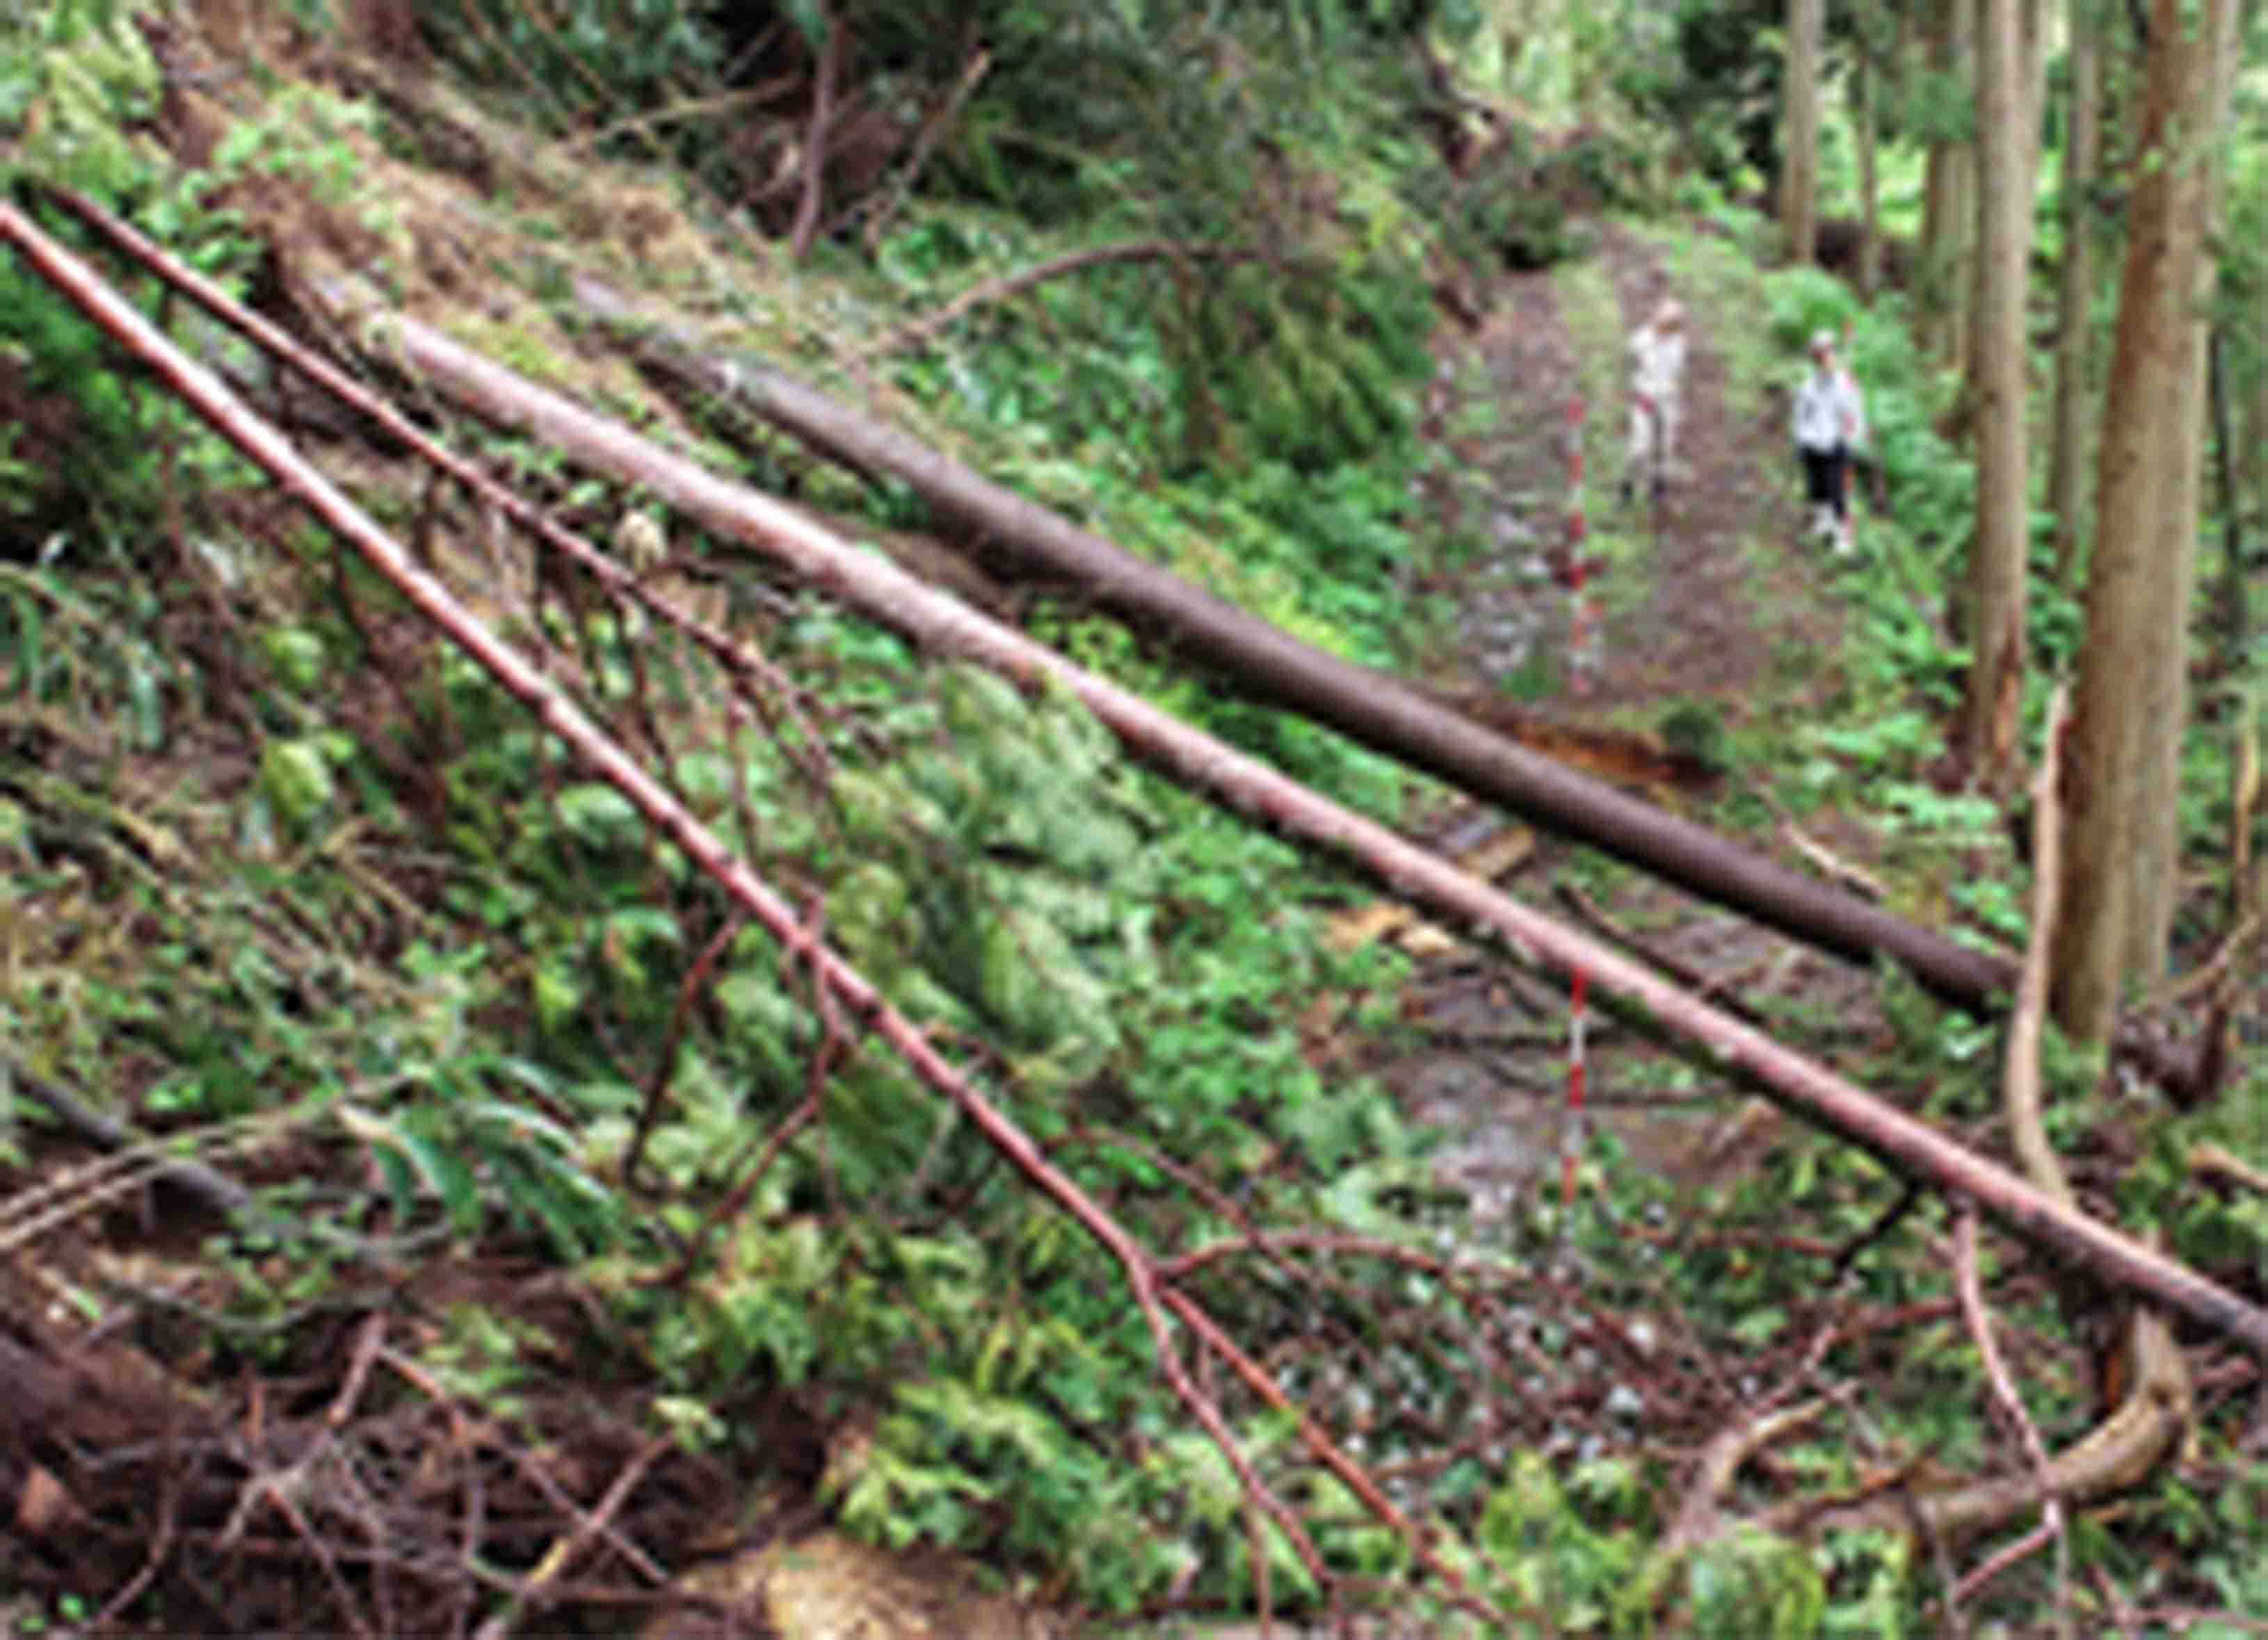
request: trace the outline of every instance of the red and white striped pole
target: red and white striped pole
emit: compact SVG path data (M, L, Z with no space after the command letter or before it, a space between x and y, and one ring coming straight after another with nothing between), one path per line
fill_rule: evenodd
M1563 1134L1561 1168L1563 1206L1572 1206L1577 1188L1577 1166L1584 1139L1587 1062L1586 1043L1587 973L1579 967L1571 969L1571 1002L1568 1110Z

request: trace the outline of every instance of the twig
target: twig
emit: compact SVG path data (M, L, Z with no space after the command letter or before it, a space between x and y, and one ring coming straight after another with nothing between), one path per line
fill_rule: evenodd
M705 986L711 971L746 924L747 912L736 907L702 951L683 980L647 1083L644 1099L629 1145L621 1164L621 1178L625 1187L636 1190L637 1170L674 1071L680 1045L696 997Z
M90 1634L106 1633L149 1586L171 1550L176 1531L180 1476L180 1465L172 1461L162 1462L158 1529L142 1566L106 1603L89 1627ZM167 1460L173 1457L172 1430L168 1428L166 1443Z
M593 1511L578 1522L569 1533L556 1541L504 1607L475 1630L475 1640L506 1640L530 1602L540 1600L600 1533L611 1532L611 1522L652 1462L673 1445L670 1437L654 1437L630 1459Z
M2141 1632L2138 1616L2131 1604L2126 1600L2103 1566L2098 1563L2089 1567L2090 1577L2113 1622L2117 1625L2123 1640L2140 1640Z
M846 37L846 26L839 10L829 8L826 12L826 33L816 64L814 105L806 137L805 166L802 192L791 237L791 254L798 263L807 259L820 224L827 142L834 115L835 93Z
M801 83L801 75L785 75L758 85L686 99L629 116L565 138L557 150L561 157L572 158L623 134L648 135L656 128L768 102L792 90Z
M1995 1339L1983 1296L1977 1248L1977 1210L1964 1201L1956 1214L1954 1229L1955 1277L1962 1310L1998 1403L2036 1475L2043 1516L2039 1534L2043 1541L2052 1539L2057 1545L2056 1602L2058 1632L2068 1640L2073 1633L2070 1585L2070 1557L2063 1502L2056 1491L2046 1449L2009 1376ZM1955 1592L1964 1595L2000 1568L2038 1547L2035 1544L2014 1546L1991 1559L1963 1580Z
M1958 1600L1968 1600L2001 1572L2025 1559L2050 1543L2064 1541L2060 1521L2043 1520L2040 1525L2000 1548L1961 1577L1952 1592ZM2059 1633L2069 1634L2066 1590L2061 1585L2062 1566L2058 1566L2058 1625Z
M1260 252L1216 245L1152 239L1098 246L1068 253L982 283L948 302L944 307L873 344L860 357L869 361L923 344L978 306L994 304L1064 275L1114 263L1163 260L1182 261L1207 258L1231 266L1262 259Z
M2188 1165L2191 1173L2202 1179L2241 1188L2257 1195L2268 1195L2268 1173L2217 1144L2201 1143L2191 1150Z
M1726 1011L1753 1024L1761 1024L1761 1015L1740 999L1721 995L1737 975L1712 975L1619 925L1582 888L1564 880L1555 885L1555 895L1590 927L1643 958L1704 999L1714 998Z
M1922 1199L1919 1184L1908 1179L1896 1199L1837 1254L1830 1270L1828 1286L1836 1288L1863 1251L1878 1242L1899 1224Z
M35 1075L11 1056L0 1055L0 1087L11 1086L48 1112L68 1132L105 1151L146 1157L155 1146L154 1142L140 1136L124 1123L91 1107L66 1090ZM235 1180L197 1161L169 1158L153 1164L146 1177L178 1188L224 1218L247 1213L254 1205L250 1190Z
M1783 837L1810 864L1830 879L1880 902L1889 898L1886 886L1869 872L1847 862L1805 833L1771 791L1760 783L1751 783L1750 791L1765 805L1778 823Z
M956 85L941 105L929 116L917 136L907 165L870 217L862 239L868 257L876 255L889 220L911 194L943 132L989 70L991 59L989 50L980 46L970 56Z
M1742 1466L1756 1452L1786 1435L1816 1420L1832 1403L1822 1396L1790 1408L1746 1417L1712 1438L1703 1452L1674 1523L1661 1547L1662 1552L1673 1555L1706 1541L1717 1530L1719 1508Z
M325 1416L326 1426L334 1432L342 1428L350 1416L385 1338L386 1319L383 1312L374 1312L368 1316L357 1334L354 1353L339 1391Z
M2143 1011L2183 1005L2211 989L2241 951L2263 927L2263 915L2256 908L2241 915L2208 958L2178 978L2168 983L2160 995L2143 1004Z
M705 1215L672 1269L641 1283L661 1287L677 1286L687 1281L696 1268L717 1226L739 1215L787 1144L821 1114L822 1106L818 1092L809 1093L766 1137L762 1151L742 1180Z

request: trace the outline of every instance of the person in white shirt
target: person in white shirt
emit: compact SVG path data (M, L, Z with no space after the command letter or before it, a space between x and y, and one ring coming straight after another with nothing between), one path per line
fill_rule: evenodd
M1658 500L1666 482L1674 452L1686 344L1683 309L1675 299L1665 299L1628 342L1631 384L1628 447L1621 492L1625 504L1632 497L1640 474L1647 477L1652 495Z
M1838 552L1849 551L1852 541L1848 494L1852 452L1867 438L1864 406L1855 378L1837 364L1833 334L1821 329L1811 337L1810 352L1814 368L1797 392L1793 407L1793 437L1805 480L1814 532L1832 539Z

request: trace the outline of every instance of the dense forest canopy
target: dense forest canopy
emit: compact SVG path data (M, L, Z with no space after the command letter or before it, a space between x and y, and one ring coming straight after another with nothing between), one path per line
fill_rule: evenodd
M0 15L0 1610L14 1632L890 1636L2245 1633L2268 1622L2268 19L2245 0L20 0Z

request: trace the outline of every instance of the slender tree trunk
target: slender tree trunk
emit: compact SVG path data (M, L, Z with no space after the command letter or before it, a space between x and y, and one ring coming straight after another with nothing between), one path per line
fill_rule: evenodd
M1962 221L1958 205L1955 158L1959 144L1955 135L1939 129L1932 132L1926 158L1924 204L1917 277L1915 332L1917 344L1926 352L1941 358L1948 350L1945 329ZM1925 82L1939 92L1954 72L1957 0L1932 0L1923 16Z
M2205 136L2218 129L2228 77L2218 70L2232 50L2237 0L2206 0L2186 26L2184 0L2154 0L2113 361L2103 415L2095 541L2088 579L2085 638L2065 791L2072 838L2065 871L2065 917L2055 945L2054 1013L2066 1034L2086 1043L2106 1040L2124 985L2161 970L2173 899L2172 846L2177 818L2179 744L2186 718L2186 648L2195 538L2197 426L2202 416L2204 243L2212 188Z
M2011 768L2020 727L2023 674L2029 504L2025 378L2025 299L2032 206L2025 163L2030 148L2021 123L2024 93L2020 0L1983 0L1978 75L1979 251L1972 382L1978 460L1978 515L1969 572L1972 661L1962 724L1961 750L1966 767L1991 790L2000 790Z
M1934 350L1965 380L1970 335L1969 308L1973 289L1977 202L1975 88L1977 11L1978 0L1948 0L1948 32L1944 70L1964 101L1961 132L1945 144L1942 244L1940 249Z
M2188 666L2202 517L2211 331L2209 314L2219 271L2212 248L2219 224L2217 153L2212 141L2221 127L2232 81L2238 0L2216 0L2198 11L2178 12L2186 50L2203 55L2198 92L2183 111L2188 145L2182 232L2190 240L2189 282L2182 315L2185 331L2180 377L2168 402L2172 416L2166 500L2156 516L2157 617L2148 631L2150 664L2140 682L2145 722L2157 727L2143 736L2145 781L2137 813L2132 871L2134 897L2126 923L2124 967L2131 981L2151 983L2163 974L2179 895L2181 759L2189 713Z
M2048 507L2056 518L2055 547L2058 577L2067 587L2073 580L2083 528L2092 327L2094 226L2088 197L2096 175L2099 144L2098 35L2093 15L2096 0L2069 0L2071 97L2059 200L2063 241L2059 278L2055 390L2048 486Z
M1859 60L1855 70L1852 114L1855 126L1860 199L1860 232L1856 281L1862 301L1871 305L1879 286L1881 254L1877 143L1877 106L1880 68L1874 59L1871 33L1862 42Z
M2036 202L2042 147L2044 140L2049 0L2021 0L2021 20L2023 58L2021 74L2023 92L2024 174Z
M2228 382L2227 336L2223 326L2214 323L2207 344L2207 403L2215 472L2216 505L2221 526L2222 567L2213 593L2209 621L2220 664L2234 673L2241 669L2249 632L2248 606L2249 595L2243 551L2243 503L2235 454L2235 428ZM2239 732L2250 731L2248 722Z
M1788 0L1786 61L1785 66L1779 218L1791 261L1797 266L1810 264L1815 258L1819 137L1819 70L1825 0Z

